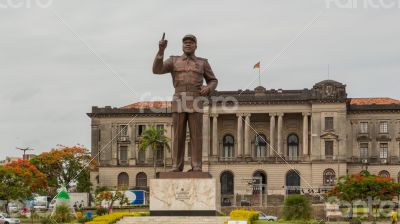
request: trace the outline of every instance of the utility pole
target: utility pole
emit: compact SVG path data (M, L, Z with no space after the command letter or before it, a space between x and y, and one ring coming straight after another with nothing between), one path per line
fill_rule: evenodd
M23 151L23 160L25 160L26 156L26 151L33 150L35 149L33 149L28 147L24 148L22 148L16 147L16 149Z

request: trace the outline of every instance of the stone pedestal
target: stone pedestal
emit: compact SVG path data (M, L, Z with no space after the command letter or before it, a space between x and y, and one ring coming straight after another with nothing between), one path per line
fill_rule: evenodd
M201 172L170 172L166 173L160 173L160 179L150 179L150 216L215 216L217 207L216 194L216 180L210 177L209 173Z

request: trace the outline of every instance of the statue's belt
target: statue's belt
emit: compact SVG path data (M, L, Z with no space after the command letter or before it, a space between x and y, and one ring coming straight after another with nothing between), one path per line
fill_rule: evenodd
M175 93L184 92L199 92L200 90L200 88L199 87L191 86L178 86L176 87L175 88Z

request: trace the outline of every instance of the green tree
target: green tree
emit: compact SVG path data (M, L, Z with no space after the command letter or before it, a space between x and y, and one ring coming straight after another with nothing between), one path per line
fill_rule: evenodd
M156 160L155 156L158 149L158 148L163 147L167 148L168 151L170 151L170 147L169 145L170 139L164 135L165 131L167 131L163 129L159 129L154 126L151 126L143 132L140 138L139 145L139 149L144 151L148 149L152 149L153 155L154 177L156 177ZM164 163L165 165L165 160Z
M64 185L69 190L72 186L76 184L78 190L89 193L91 184L90 183L89 173L91 168L95 166L95 164L90 155L89 150L84 147L79 145L71 147L61 146L59 145L57 149L53 149L49 152L45 152L31 159L31 161L41 172L46 173L49 181L50 193L51 195L55 195L58 188Z
M46 176L42 173L33 165L29 161L25 160L21 160L12 162L4 166L0 167L0 200L6 200L6 210L8 213L8 205L10 201L15 200L25 200L31 197L33 193L38 193L43 189L47 189L47 181Z
M400 193L400 184L394 182L394 180L389 177L383 177L372 175L367 171L363 171L358 174L347 175L340 177L337 184L333 189L328 192L327 196L336 196L338 199L343 200L348 202L353 206L354 201L358 200L365 201L369 199L369 198L377 202L384 200L391 200ZM370 209L370 214L372 212ZM378 210L377 208L376 214Z
M111 209L112 210L113 207L115 202L119 200L119 204L122 205L128 204L128 200L124 194L124 192L118 191L102 191L104 192L100 192L96 197L96 201L97 205L101 206L103 200L108 202L109 204L109 213Z
M312 215L311 212L312 210L310 201L308 199L301 195L290 195L285 199L283 211L283 216L285 220L310 220Z

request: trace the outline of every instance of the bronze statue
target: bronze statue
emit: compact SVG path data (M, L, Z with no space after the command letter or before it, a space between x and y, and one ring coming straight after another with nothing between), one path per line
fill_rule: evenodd
M197 40L195 36L190 34L183 37L183 50L184 54L180 56L170 56L167 60L163 61L164 56L164 52L167 46L167 41L164 33L162 38L159 42L159 50L155 58L152 69L154 74L162 74L171 73L173 84L175 91L172 102L172 113L174 132L172 167L172 172L179 172L183 171L184 165L185 142L186 136L186 125L189 124L191 151L191 163L192 167L191 171L202 172L202 102L197 99L206 97L216 89L218 82L207 60L194 55L197 48ZM207 85L202 85L205 78Z

